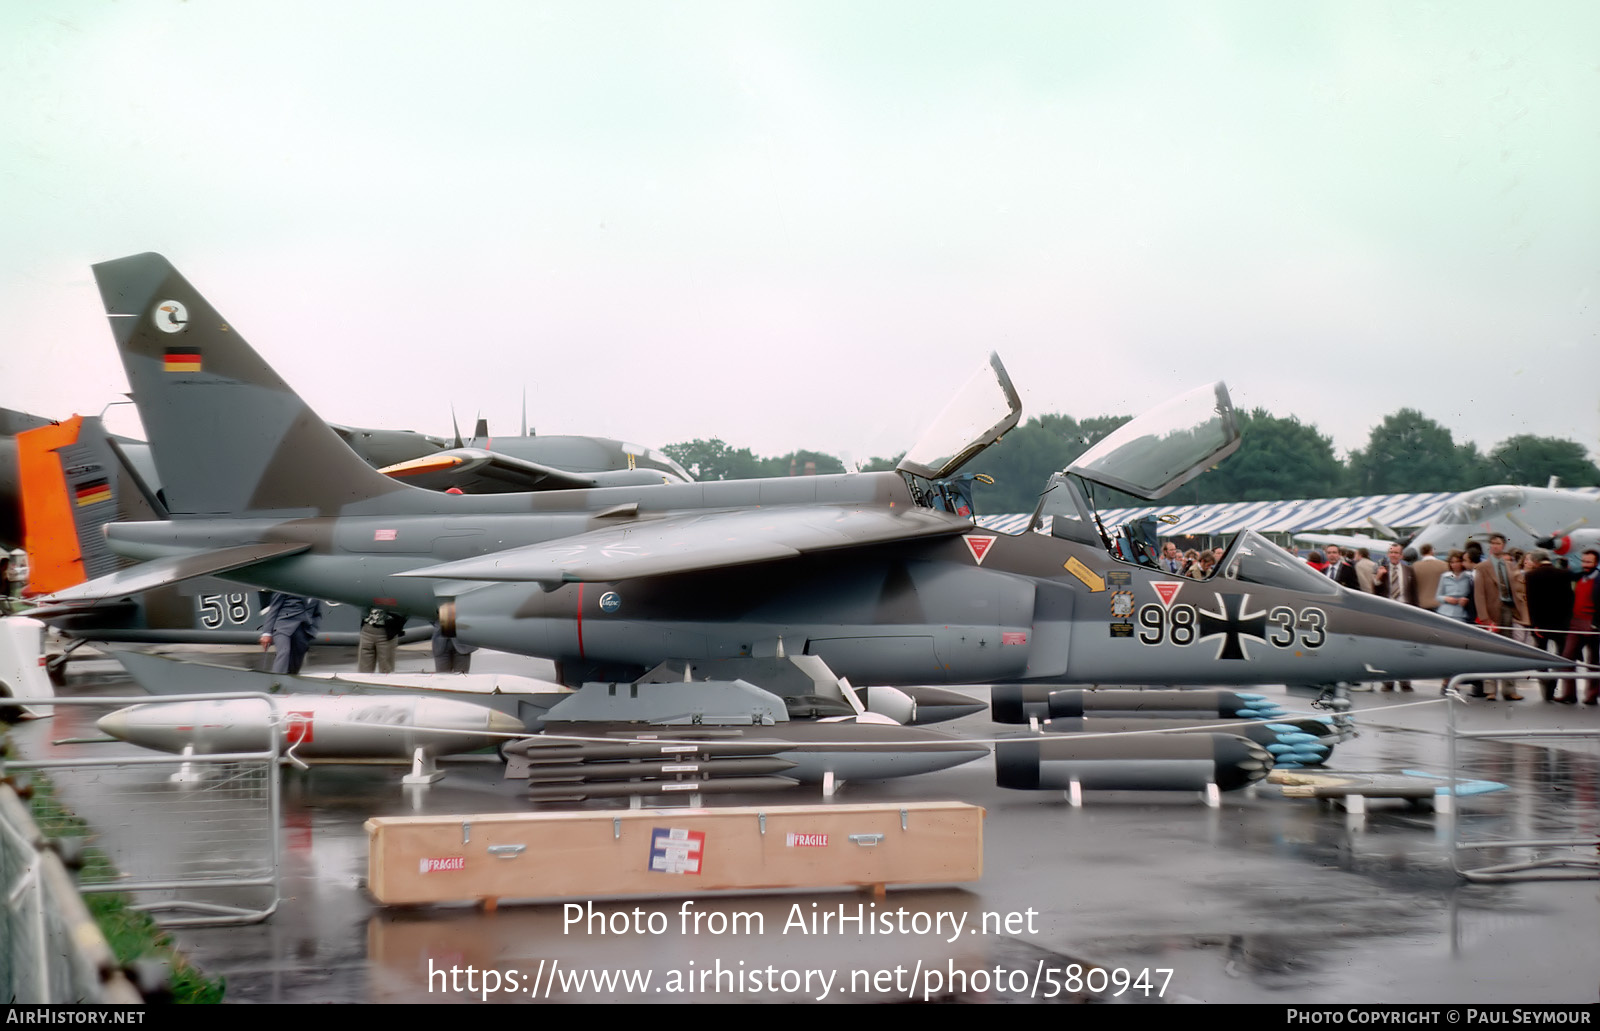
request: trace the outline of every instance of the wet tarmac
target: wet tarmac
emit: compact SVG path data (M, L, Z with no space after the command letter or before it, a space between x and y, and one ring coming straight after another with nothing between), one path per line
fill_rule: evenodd
M1322 801L1284 798L1275 786L1225 794L1215 810L1191 794L1090 794L1077 810L1056 793L997 789L989 761L905 780L846 785L839 802L959 799L986 807L984 875L975 883L931 890L892 890L883 900L848 892L698 897L695 909L749 920L739 934L681 933L682 898L599 902L596 911L666 924L664 933L606 933L565 924L562 904L506 905L491 914L464 907L384 910L365 893L367 818L377 815L522 811L532 808L492 761L453 762L448 778L427 790L403 789L396 766L325 766L283 773L282 905L257 926L181 930L177 940L206 971L225 977L234 1002L508 1002L539 998L597 1002L901 1001L926 997L985 1001L1594 1003L1600 996L1600 880L1471 884L1452 869L1452 839L1600 838L1600 750L1593 739L1467 740L1458 747L1463 775L1505 783L1511 790L1463 799L1455 817L1401 801L1372 800L1364 818ZM183 803L186 789L153 775L86 773L56 774L63 793L125 869L250 867L249 826L204 820ZM1445 710L1434 686L1413 694L1354 694L1360 736L1336 748L1330 770L1446 772ZM1466 729L1600 728L1597 708L1545 704L1525 685L1523 702L1475 702L1458 711ZM128 745L54 745L60 739L93 734L93 712L66 711L16 728L11 737L24 757L133 754ZM903 911L908 933L803 932L791 918L818 911ZM138 693L107 659L73 662L68 692ZM541 675L547 668L534 661L481 652L477 668ZM943 726L977 738L1016 732L975 715ZM725 800L728 805L817 802L814 790ZM1307 711L1312 696L1270 686L1263 691L1290 709ZM350 667L353 654L335 649L314 654L316 668ZM1505 861L1509 849L1474 853L1474 864ZM407 648L401 668L423 668L427 656ZM595 982L596 975L634 977L632 984ZM206 889L221 897L260 889Z

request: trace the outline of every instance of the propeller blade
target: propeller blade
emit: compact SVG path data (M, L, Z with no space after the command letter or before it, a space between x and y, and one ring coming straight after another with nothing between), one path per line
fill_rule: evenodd
M1556 550L1559 554L1565 550L1558 547L1558 543L1572 532L1587 523L1588 519L1584 517L1564 527L1546 535L1540 534L1525 527L1519 522L1519 528L1523 528L1535 538L1534 542L1536 547Z
M1542 535L1537 531L1514 512L1509 512L1506 519L1520 530L1537 539Z
M1582 526L1586 525L1589 521L1587 517L1583 517L1559 530L1555 531L1552 535L1554 537L1560 537L1565 536Z
M1400 536L1398 533L1381 521L1375 516L1369 516L1368 521L1380 534L1392 540L1399 540Z

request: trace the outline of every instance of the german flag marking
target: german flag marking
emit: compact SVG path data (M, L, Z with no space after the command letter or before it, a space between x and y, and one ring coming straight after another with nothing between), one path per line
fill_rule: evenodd
M164 350L164 370L169 373L178 372L197 372L202 371L202 360L200 347L188 346L190 347L169 347Z
M75 490L75 501L78 506L83 506L112 499L112 492L108 480L97 480L78 486Z

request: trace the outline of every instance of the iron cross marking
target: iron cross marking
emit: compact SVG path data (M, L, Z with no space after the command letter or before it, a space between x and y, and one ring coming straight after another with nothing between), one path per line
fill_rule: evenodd
M1244 660L1248 658L1242 646L1241 635L1252 637L1265 644L1266 615L1264 611L1251 614L1243 612L1249 594L1224 596L1217 592L1220 612L1199 609L1199 635L1202 640L1222 636L1216 658Z

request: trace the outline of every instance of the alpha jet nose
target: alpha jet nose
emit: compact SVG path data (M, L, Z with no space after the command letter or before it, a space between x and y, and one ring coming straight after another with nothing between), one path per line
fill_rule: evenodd
M1329 622L1329 644L1342 637L1359 647L1368 680L1447 677L1463 673L1503 673L1533 669L1566 668L1571 665L1541 650L1471 625L1384 598L1346 591L1341 613Z

